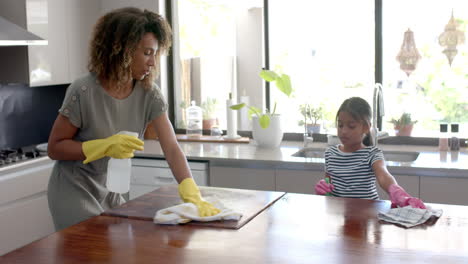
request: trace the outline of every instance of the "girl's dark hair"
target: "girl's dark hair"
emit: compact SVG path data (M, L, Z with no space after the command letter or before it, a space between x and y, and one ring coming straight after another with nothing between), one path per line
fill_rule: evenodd
M130 66L132 61L132 56L137 48L140 41L145 33L153 33L158 43L158 49L155 55L155 65L148 76L142 81L145 88L150 88L155 79L159 74L159 64L160 56L169 50L172 43L172 31L169 24L162 16L150 11L131 7L127 7L114 10L106 14L99 19L94 27L92 37L90 42L88 70L91 72L96 73L99 77L117 82L117 90L125 83L132 80L132 74Z
M341 105L337 113L336 118L336 122L338 121L338 117L340 112L346 112L350 114L355 120L360 121L366 124L371 128L371 124L372 114L371 108L367 101L359 97L352 97L345 100ZM363 144L367 146L372 146L372 137L369 131L363 140Z

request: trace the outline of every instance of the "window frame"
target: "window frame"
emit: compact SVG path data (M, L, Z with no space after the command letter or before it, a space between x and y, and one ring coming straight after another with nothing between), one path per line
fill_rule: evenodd
M167 73L168 97L167 99L170 104L168 111L169 118L176 132L182 132L186 130L176 128L175 115L176 100L175 95L174 52L177 52L174 47L178 38L174 37L176 34L173 27L174 23L173 19L178 16L174 15L176 11L172 2L178 0L165 0L165 10L168 21L173 29L173 47L167 58ZM383 83L383 51L382 18L382 0L374 0L375 39L374 41L375 47L375 65L374 78L376 83ZM269 0L263 0L264 38L264 68L269 69L270 65L269 42ZM267 109L270 109L271 102L270 99L270 83L265 81L265 104ZM377 126L381 131L382 127L382 117L378 116ZM380 105L377 105L377 112L380 108ZM292 134L300 134L298 133L289 133Z

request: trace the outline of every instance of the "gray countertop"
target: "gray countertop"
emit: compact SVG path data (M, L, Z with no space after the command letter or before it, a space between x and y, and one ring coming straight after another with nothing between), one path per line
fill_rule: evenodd
M274 168L296 169L298 170L311 169L318 170L323 169L324 159L320 158L309 158L297 157L291 156L296 152L302 148L302 142L292 141L283 141L280 147L271 149L260 148L256 147L254 143L245 144L227 143L215 143L181 142L179 143L183 151L189 160L200 160L209 161L213 164L232 166L265 167ZM414 162L387 162L388 169L392 174L407 175L432 176L468 177L468 152L464 149L458 152L439 152L436 146L382 145L378 145L382 150L411 151L415 151L420 152L419 156ZM161 158L165 157L158 141L154 140L145 140L145 150L136 153L136 157L141 157ZM324 148L328 146L324 143L313 143L311 147Z

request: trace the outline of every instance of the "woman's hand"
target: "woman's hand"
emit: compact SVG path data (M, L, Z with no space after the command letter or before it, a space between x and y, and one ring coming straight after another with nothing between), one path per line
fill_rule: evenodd
M136 150L143 150L144 142L134 136L127 135L121 134L117 134L104 139L91 140L83 142L82 147L83 152L87 159L83 163L85 164L95 160L100 159L106 156L119 159L126 158L131 158L135 155L132 153Z
M200 191L193 178L187 178L180 183L178 188L180 197L184 202L191 203L195 204L197 206L200 217L206 217L215 215L221 212L220 210L212 205L212 204L204 200L201 195Z
M325 195L333 191L334 187L331 183L327 183L325 179L322 179L316 184L315 189L316 194L321 195Z

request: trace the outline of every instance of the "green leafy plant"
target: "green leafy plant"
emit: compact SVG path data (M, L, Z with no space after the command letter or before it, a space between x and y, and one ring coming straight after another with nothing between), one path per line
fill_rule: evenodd
M206 120L212 119L216 118L216 113L218 109L219 103L217 99L215 98L213 98L207 97L205 101L202 102L201 107L203 110L203 119Z
M290 77L286 74L279 74L274 71L270 70L262 70L259 75L263 79L268 82L274 82L279 90L289 98L293 91L291 84ZM239 110L245 107L249 109L248 113L249 119L254 113L258 117L260 126L265 129L270 126L271 116L275 114L277 102L274 103L273 111L269 111L268 109L264 112L258 108L241 103L236 105L229 107L234 110Z
M400 127L410 125L412 125L418 122L417 120L412 120L411 115L410 113L403 112L400 118L396 119L392 118L390 122L391 123L396 127Z
M300 112L304 118L304 120L300 120L299 123L300 126L304 125L304 121L308 124L314 124L314 125L318 124L318 121L322 119L323 113L323 106L321 105L317 107L313 107L311 104L305 103L306 104L301 104L299 107Z

